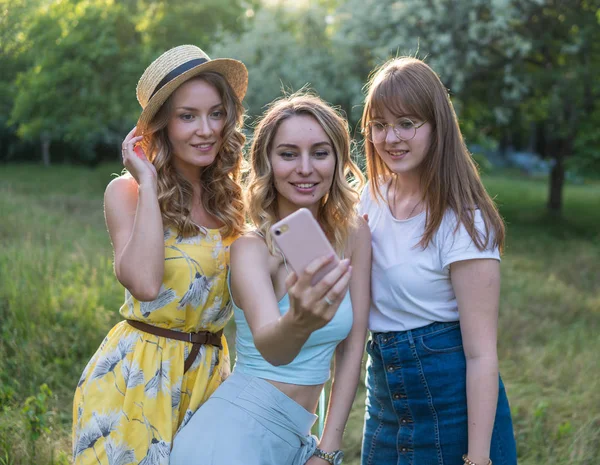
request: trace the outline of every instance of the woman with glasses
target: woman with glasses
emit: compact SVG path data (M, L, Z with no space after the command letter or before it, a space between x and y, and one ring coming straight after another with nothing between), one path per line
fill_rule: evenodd
M499 465L516 464L516 451L510 411L504 387L499 376L496 344L500 281L499 261L504 239L504 225L496 207L484 188L462 138L455 113L447 91L433 70L419 59L396 58L383 65L369 81L362 121L369 182L361 197L361 213L368 219L373 242L372 297L369 325L372 334L368 344L366 417L362 454L362 465L410 464L414 465L451 464Z

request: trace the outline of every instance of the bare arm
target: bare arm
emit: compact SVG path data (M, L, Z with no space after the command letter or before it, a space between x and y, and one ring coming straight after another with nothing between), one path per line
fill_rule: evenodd
M350 290L353 312L353 325L350 333L346 339L340 343L336 349L334 377L332 385L329 406L324 430L319 447L328 453L341 448L343 432L355 397L360 376L365 344L370 303L371 247L371 234L366 222L361 218L360 224L352 239L352 274L350 282Z
M150 301L157 297L162 281L164 270L164 237L162 219L157 197L156 171L147 159L138 157L133 150L133 144L142 138L134 137L135 129L125 138L123 158L125 166L134 177L122 176L112 181L108 186L105 193L105 217L114 250L115 262L115 273L118 279L131 293L137 300Z
M457 261L451 265L451 278L458 305L467 367L468 450L468 457L476 463L486 464L489 458L491 439L497 405L498 389L497 327L500 286L500 270L498 261L491 259Z
M243 309L257 349L266 360L273 365L284 365L293 361L312 332L330 321L344 296L349 280L348 262L344 261L314 286L310 286L311 277L328 261L326 258L314 260L298 280L293 273L286 282L290 299L290 310L281 317L269 270L269 252L262 239L248 235L236 240L231 249L231 287L234 300ZM322 300L326 293L335 305L327 305Z

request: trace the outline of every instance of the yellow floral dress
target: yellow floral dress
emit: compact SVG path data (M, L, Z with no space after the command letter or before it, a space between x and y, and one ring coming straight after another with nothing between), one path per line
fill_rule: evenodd
M85 368L77 387L74 400L73 455L75 464L127 465L133 463L143 465L168 465L173 437L230 373L229 353L225 337L222 337L223 350L210 345L203 345L190 369L184 374L184 362L193 347L191 343L160 337L139 331L123 321L114 326ZM120 312L124 318L144 322L154 326L189 332L206 331L217 332L223 328L232 314L226 279L229 260L229 247L234 238L222 238L218 229L205 229L206 234L185 238L178 236L174 230L168 228L165 232L165 267L163 283L157 298L150 302L139 302L127 291Z

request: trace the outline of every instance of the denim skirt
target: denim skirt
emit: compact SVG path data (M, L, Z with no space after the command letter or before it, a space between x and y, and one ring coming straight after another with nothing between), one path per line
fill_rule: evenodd
M317 444L316 438L309 433L317 417L265 380L234 371L201 407L194 414L190 420L175 437L169 463L173 465L303 465L313 454Z
M462 465L461 457L468 451L466 380L466 365L459 322L433 323L424 327L401 332L373 333L367 345L368 358L366 380L367 389L365 423L362 450L362 465ZM491 444L490 457L494 465L517 465L516 449L509 405L503 383L499 376L499 394Z

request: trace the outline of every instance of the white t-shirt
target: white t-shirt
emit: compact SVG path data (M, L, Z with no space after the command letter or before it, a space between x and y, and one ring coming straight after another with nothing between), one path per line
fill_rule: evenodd
M456 299L450 278L450 263L472 259L500 259L498 248L479 251L463 225L454 233L456 226L456 215L450 210L446 212L438 230L425 250L419 244L425 229L425 211L407 220L398 220L394 218L386 202L379 198L377 203L370 193L370 181L362 192L359 208L360 214L368 214L368 222L372 235L372 254L373 259L371 281L372 300L369 321L369 330L377 332L403 331L422 327L434 322L445 322L458 321L459 317ZM475 223L477 230L483 234L486 229L480 211L475 211ZM382 185L383 199L387 198L388 185Z

